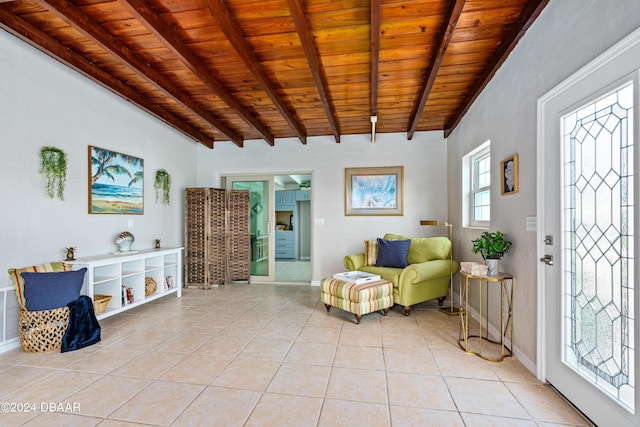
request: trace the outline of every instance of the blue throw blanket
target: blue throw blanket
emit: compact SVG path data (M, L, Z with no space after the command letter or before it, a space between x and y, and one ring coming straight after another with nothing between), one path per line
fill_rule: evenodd
M65 334L62 339L61 352L66 352L80 349L87 346L94 344L100 341L100 337L101 329L94 312L93 302L91 298L85 295L81 295L78 299L67 304L70 311L69 320L69 324Z

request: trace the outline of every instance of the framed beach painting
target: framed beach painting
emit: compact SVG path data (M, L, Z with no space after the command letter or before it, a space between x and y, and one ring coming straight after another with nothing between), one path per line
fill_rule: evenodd
M403 215L403 167L399 166L389 167L345 168L345 215L349 216L354 215Z
M89 189L89 198L88 202L89 214L143 214L144 203L143 182L143 176L144 164L143 159L90 145L88 149Z

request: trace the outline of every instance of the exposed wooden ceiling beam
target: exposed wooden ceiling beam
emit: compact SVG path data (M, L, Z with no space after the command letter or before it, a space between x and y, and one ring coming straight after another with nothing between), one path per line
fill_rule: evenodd
M371 116L377 116L378 112L378 82L380 47L380 33L381 11L381 0L372 0L371 3L371 96L370 94L371 100Z
M473 103L484 89L507 58L522 37L547 5L550 0L530 0L525 7L516 22L513 23L508 33L503 39L502 43L489 61L483 73L478 78L470 90L453 118L446 127L444 133L446 139L460 122Z
M172 28L169 28L147 4L144 0L125 0L123 2L134 16L169 49L180 58L184 65L188 67L208 88L248 124L258 132L268 144L273 146L275 142L274 137L268 129L256 119L257 114L242 106L224 86L207 68L202 62L175 34Z
M419 94L418 100L410 118L409 126L407 132L407 139L411 140L415 133L428 98L432 89L450 42L466 1L467 0L457 0L450 3L446 13L437 43L437 51L431 57L431 61L427 70L424 82Z
M301 43L311 71L330 126L335 139L336 143L340 143L340 129L337 123L335 109L330 91L328 89L328 83L325 71L311 34L311 29L305 16L303 8L299 0L288 0L287 3L296 28Z
M22 40L100 85L139 107L194 140L210 148L213 148L213 140L171 113L139 93L134 89L117 79L76 53L72 51L45 33L0 6L0 27Z
M190 132L184 125L200 133L209 147L219 140L235 140L240 146L248 136L275 145L274 138L301 137L303 143L308 135L333 135L338 143L343 135L375 133L375 126L367 126L371 115L385 132L406 132L411 139L417 130L440 130L450 135L516 43L548 0L515 0L506 2L458 1L371 0L365 4L360 0L320 1L204 0L189 4L173 0L0 0L0 7L51 37L60 53L64 48L84 59L92 67L75 66L87 75L115 92L118 85L126 84L122 97L142 104L157 117L170 117L174 127ZM280 98L280 107L292 115L283 114L266 94L269 89ZM232 139L221 132L236 133ZM106 82L104 74L110 74L113 78ZM38 46L45 54L49 48Z
M203 0L204 5L208 8L212 17L215 19L233 47L247 67L258 81L262 88L266 93L282 116L294 131L303 144L306 144L306 131L301 123L290 110L286 105L283 99L278 95L276 86L268 76L264 68L251 48L248 44L242 31L233 19L226 6L221 0Z
M243 144L242 137L229 128L209 111L194 102L192 98L169 80L151 67L115 37L95 22L81 10L66 0L37 0L46 8L101 47L115 56L122 62L136 71L149 82L186 108L203 119L216 129L229 138L241 148Z

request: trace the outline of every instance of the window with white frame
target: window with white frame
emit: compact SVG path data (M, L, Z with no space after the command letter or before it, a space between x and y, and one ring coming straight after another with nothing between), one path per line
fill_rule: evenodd
M490 224L490 198L491 168L490 141L487 141L477 148L468 154L463 159L463 182L465 189L463 192L464 222L465 226L489 228Z

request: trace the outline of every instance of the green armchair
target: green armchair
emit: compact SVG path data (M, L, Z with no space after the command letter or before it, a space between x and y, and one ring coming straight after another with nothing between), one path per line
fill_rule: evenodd
M370 265L366 265L365 259L373 260L375 258L363 253L344 256L343 262L346 268L351 271L357 270L379 275L383 279L393 283L393 293L394 303L402 306L406 317L410 314L413 305L438 298L438 302L441 307L447 295L451 278L458 271L459 263L451 258L451 241L445 237L414 238L391 234L385 234L384 240L411 240L407 257L408 264L405 268L383 267L375 265L375 261L370 261ZM370 247L375 245L365 245Z

